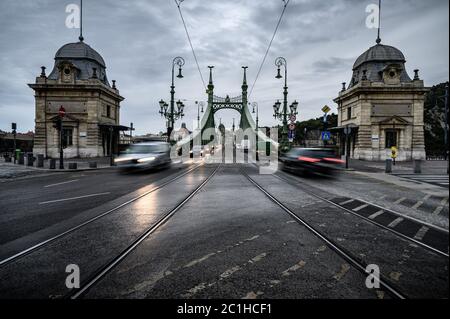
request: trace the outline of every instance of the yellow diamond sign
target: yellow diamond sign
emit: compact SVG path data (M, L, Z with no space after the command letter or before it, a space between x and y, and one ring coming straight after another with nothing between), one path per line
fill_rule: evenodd
M322 111L325 113L329 113L327 112L331 111L330 107L326 105L322 108Z

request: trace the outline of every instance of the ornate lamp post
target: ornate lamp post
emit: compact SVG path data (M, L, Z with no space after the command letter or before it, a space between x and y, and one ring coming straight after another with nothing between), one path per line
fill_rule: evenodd
M175 91L174 79L175 77L175 66L178 65L178 73L177 78L183 78L182 72L182 68L185 63L184 59L181 57L177 57L173 59L172 68L172 79L171 88L170 95L171 93L170 108L166 102L162 100L159 102L160 106L160 110L159 113L167 119L167 141L170 142L171 134L174 128L175 119L176 120L184 116L183 109L184 111L184 104L180 100L176 102L178 110L175 110L175 97L174 99Z
M258 155L259 148L258 144L259 140L258 138L259 122L259 107L257 102L254 102L252 103L253 111L252 113L255 114L255 108L256 110L256 161L259 161L259 153Z
M195 105L196 104L198 108L198 112L197 121L198 129L200 129L200 112L203 113L204 113L204 103L202 100L201 102L195 101Z
M280 112L281 102L278 100L274 105L274 118L282 121L282 125L281 150L283 152L287 152L290 148L290 144L288 140L288 115L298 115L297 111L298 103L296 101L290 105L290 114L288 114L288 97L287 74L287 63L286 59L282 57L278 57L275 61L275 65L277 66L277 73L276 78L279 79L284 78L281 74L281 66L284 66L285 73L284 77L285 81L283 95L284 95L283 106L282 110Z

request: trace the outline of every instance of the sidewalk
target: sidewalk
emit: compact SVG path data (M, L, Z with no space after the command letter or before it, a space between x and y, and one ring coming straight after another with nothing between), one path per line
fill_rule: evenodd
M5 162L4 158L0 158L0 181L23 177L36 175L41 176L45 173L50 174L55 173L68 172L103 169L110 168L110 158L101 158L77 159L65 159L64 162L65 169L59 169L59 160L56 161L56 169L50 169L49 165L51 160L44 160L44 168L36 168L36 161L34 162L34 166L27 166L27 161L25 157L25 164L23 165ZM77 163L77 170L68 170L69 163ZM89 162L97 162L97 168L89 168Z
M422 174L414 174L413 162L397 162L395 166L392 167L392 173L390 174L385 173L385 162L370 162L358 160L350 160L349 165L350 170L349 173L361 175L404 188L419 191L431 195L448 197L448 188L436 185L435 183L431 183L428 179L432 180L431 175L446 177L448 183L447 166L447 161L422 161ZM409 178L405 178L405 174L409 176ZM413 178L417 176L417 180Z
M349 168L356 171L374 173L385 173L385 162L381 161L364 161L360 160L350 159L349 162ZM427 161L423 160L422 163L422 174L426 174L447 175L447 161ZM398 162L392 166L392 174L414 174L414 164L411 160L407 162Z

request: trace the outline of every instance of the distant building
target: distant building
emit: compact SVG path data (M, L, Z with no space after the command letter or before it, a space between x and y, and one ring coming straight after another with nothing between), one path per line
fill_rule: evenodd
M343 89L334 101L338 104L338 126L333 131L338 133L341 155L347 153L352 158L366 160L383 160L390 157L392 145L398 148L398 160L425 159L424 130L424 99L428 89L419 77L418 70L415 70L415 75L412 80L405 69L406 59L401 51L391 46L381 44L378 38L377 44L366 51L355 62L353 68L353 75L349 85L345 89L345 82ZM344 134L347 129L351 130L348 140Z
M186 124L187 123L182 123L180 129L174 131L173 134L173 140L178 141L182 140L191 134L192 132L187 129Z
M47 157L57 157L59 153L59 134L54 124L58 118L58 110L62 106L66 109L66 115L63 120L62 142L64 147L64 156L68 158L77 157L95 157L108 156L113 152L118 152L120 132L130 129L120 125L120 103L123 99L113 80L111 87L106 74L106 65L101 55L84 42L81 36L79 42L66 44L57 51L53 70L47 78L44 66L40 76L36 78L36 82L28 85L35 91L35 136L33 153L38 154L43 154Z
M30 131L26 133L16 133L16 149L20 149L23 152L31 152L33 148L34 132ZM14 137L13 133L9 132L5 132L0 130L0 152L4 154L7 153L12 154L14 147Z

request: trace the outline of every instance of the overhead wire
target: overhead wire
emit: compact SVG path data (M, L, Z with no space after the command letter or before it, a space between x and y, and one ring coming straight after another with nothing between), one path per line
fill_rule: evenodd
M206 89L206 85L200 68L196 54L193 46L189 32L186 25L185 20L182 13L180 5L184 0L174 0L176 4L182 21L191 49L193 56L197 66L198 71L200 75L201 80L205 89Z
M287 7L290 1L291 0L282 0L284 3L283 9L281 14L279 18L273 34L266 51L261 64L259 68L256 76L255 81L254 81L249 94L249 99L252 94L257 81L259 77L266 60L268 54L278 30L281 23Z

